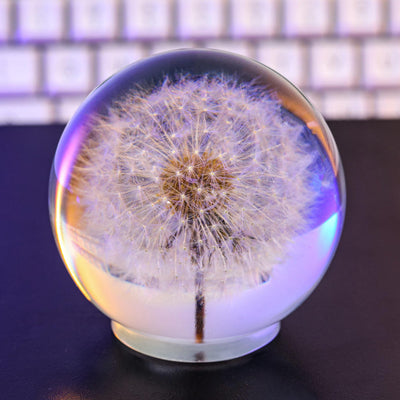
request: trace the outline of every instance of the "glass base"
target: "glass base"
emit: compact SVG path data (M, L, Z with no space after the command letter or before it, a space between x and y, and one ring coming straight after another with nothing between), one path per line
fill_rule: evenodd
M127 346L138 352L157 358L173 361L194 363L199 362L211 362L222 361L236 358L250 353L262 347L272 341L277 335L280 329L280 321L263 329L247 335L210 340L203 343L197 343L187 340L176 339L142 334L129 329L114 321L111 324L113 332L118 339Z

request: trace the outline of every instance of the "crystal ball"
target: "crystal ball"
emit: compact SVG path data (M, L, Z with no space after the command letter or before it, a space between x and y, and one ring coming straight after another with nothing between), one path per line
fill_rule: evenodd
M277 72L251 59L221 51L198 49L167 52L132 64L109 78L90 94L67 125L58 145L52 168L49 187L49 209L56 241L63 260L74 282L88 299L112 320L113 333L126 345L140 352L163 359L190 362L226 360L250 353L271 341L279 332L281 320L303 302L322 278L334 254L341 233L345 210L345 186L339 154L329 128L320 114L297 88Z

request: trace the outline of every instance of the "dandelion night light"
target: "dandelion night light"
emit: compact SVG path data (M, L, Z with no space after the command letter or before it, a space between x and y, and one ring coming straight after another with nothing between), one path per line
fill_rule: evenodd
M331 134L322 117L296 88L276 72L254 61L233 54L207 50L183 50L155 56L132 65L114 75L93 91L68 124L57 148L50 180L50 213L59 250L74 281L88 299L111 318L113 332L123 343L136 350L159 358L189 362L226 360L249 353L271 341L279 331L280 321L303 301L320 281L334 253L343 224L345 188L339 156Z

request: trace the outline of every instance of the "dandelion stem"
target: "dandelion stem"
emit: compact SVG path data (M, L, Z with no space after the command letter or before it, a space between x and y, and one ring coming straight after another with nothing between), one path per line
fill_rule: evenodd
M204 267L203 262L204 250L204 245L200 243L201 238L201 234L197 226L198 221L197 220L193 227L193 216L190 216L191 224L191 235L190 246L192 254L191 261L195 268L195 339L197 343L202 343L204 339L205 311L204 279Z
M195 318L195 334L197 343L202 343L204 339L204 330L205 308L204 283L204 272L198 269L197 268L195 278L196 295L195 299L196 301Z

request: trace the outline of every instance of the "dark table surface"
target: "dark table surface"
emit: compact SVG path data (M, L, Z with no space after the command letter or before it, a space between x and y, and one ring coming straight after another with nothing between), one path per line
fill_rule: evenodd
M234 400L281 399L326 399L339 400L400 399L400 121L338 121L330 124L340 151L345 171L348 197L346 222L339 247L330 268L321 283L308 300L283 321L281 332L273 342L249 356L228 362L198 365L188 365L156 360L136 353L118 342L112 335L109 320L84 298L70 278L60 258L52 235L47 208L47 185L52 160L63 126L0 127L0 258L1 262L0 303L0 399L11 400L120 400L230 399Z

